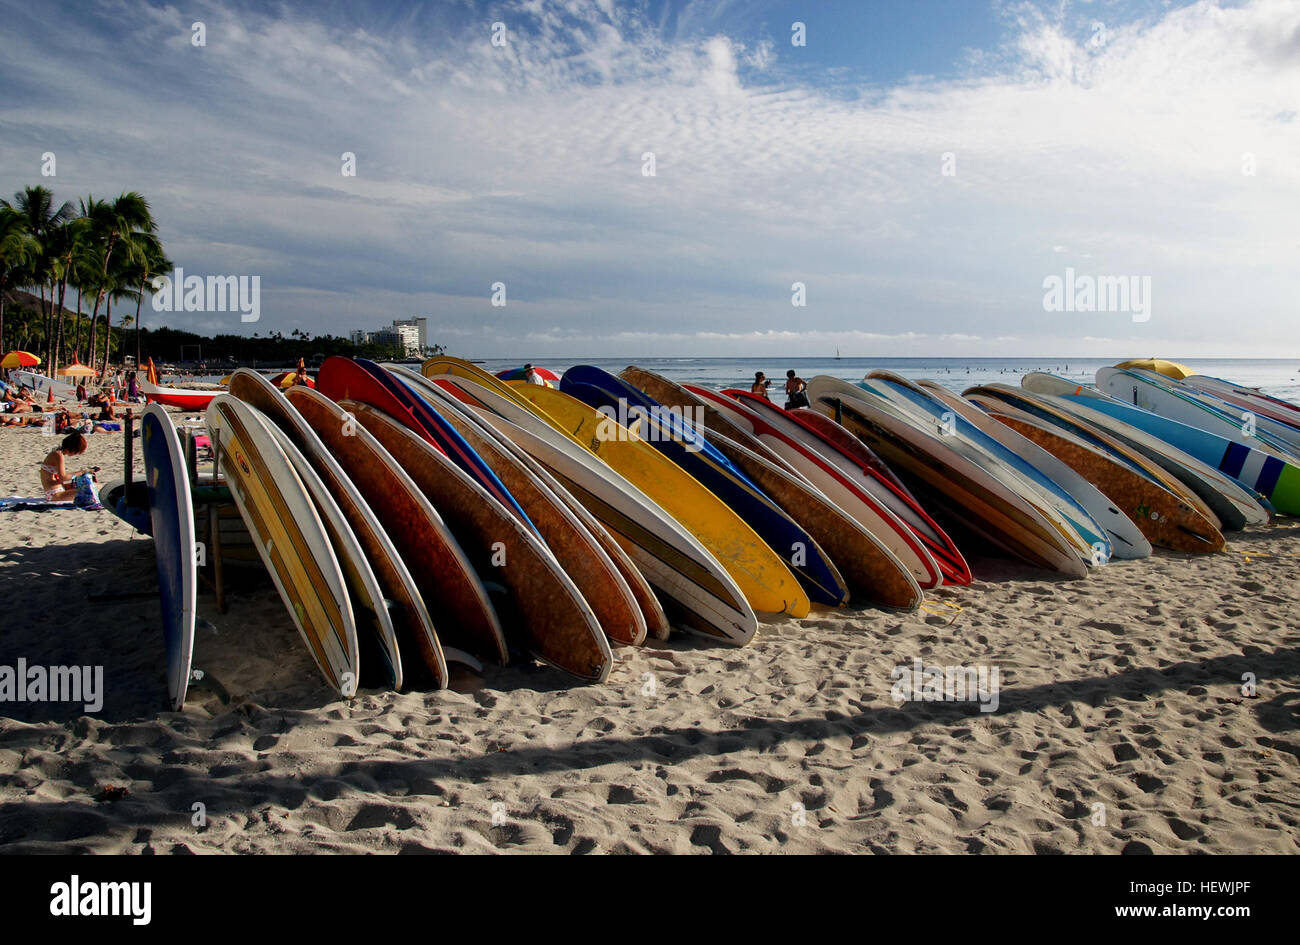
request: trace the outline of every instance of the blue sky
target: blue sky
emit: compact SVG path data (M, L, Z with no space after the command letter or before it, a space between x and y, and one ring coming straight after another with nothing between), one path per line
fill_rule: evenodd
M1286 0L1232 3L1138 2L644 2L513 0L491 3L151 3L143 1L0 3L0 191L41 182L65 199L139 189L153 201L171 257L190 274L260 275L262 322L243 326L237 313L151 314L152 320L205 332L342 332L420 313L430 316L432 337L464 356L768 355L1040 355L1289 356L1296 353L1300 186L1300 4ZM1152 317L1138 323L1127 312L1045 312L1044 280L1071 270L1085 277L1149 277ZM44 153L56 154L57 176L40 177ZM791 45L793 22L806 24L806 46ZM343 152L356 153L356 176L341 174ZM506 306L489 303L495 282L506 284ZM496 21L507 24L504 47L489 42ZM193 22L205 24L206 46L191 44ZM805 285L806 306L791 305L793 283ZM643 174L644 153L655 153L655 176Z

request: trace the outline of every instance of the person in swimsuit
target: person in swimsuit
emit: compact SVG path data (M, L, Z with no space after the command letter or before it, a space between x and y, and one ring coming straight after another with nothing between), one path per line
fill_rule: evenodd
M755 380L751 388L751 393L766 399L770 399L768 392L770 382L763 371L755 372Z
M803 379L797 376L795 370L791 369L787 371L787 380L785 384L786 402L785 406L787 410L809 406L809 402L805 392L807 385Z
M40 467L40 477L46 498L50 501L67 501L75 499L77 495L77 488L72 482L76 476L97 471L99 467L93 467L67 472L65 457L82 455L87 449L87 439L80 433L71 433L64 438L60 447L48 454Z

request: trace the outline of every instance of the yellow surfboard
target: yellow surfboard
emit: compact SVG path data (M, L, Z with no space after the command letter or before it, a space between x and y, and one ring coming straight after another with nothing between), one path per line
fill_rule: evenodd
M437 356L423 362L420 373L427 378L434 378L440 375L449 375L470 380L509 399L513 402L534 412L539 412L530 403L518 394L515 387L470 362L447 356Z
M810 600L786 564L738 515L695 479L648 444L590 406L558 390L537 385L527 385L511 391L541 410L541 417L569 435L644 492L710 550L737 583L753 610L803 617L810 612Z

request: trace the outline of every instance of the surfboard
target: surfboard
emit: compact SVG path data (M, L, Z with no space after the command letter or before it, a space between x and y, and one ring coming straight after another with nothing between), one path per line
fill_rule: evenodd
M812 536L717 449L679 413L671 412L634 387L597 367L578 365L566 371L561 380L561 390L597 409L604 407L615 412L637 406L642 412L642 439L719 498L758 534L796 577L811 601L834 607L846 603L850 593L840 572Z
M1111 502L1109 498L1073 468L1029 439L993 419L982 410L936 382L922 380L917 384L937 401L963 418L973 426L1015 453L1057 483L1086 508L1097 522L1105 528L1110 540L1114 556L1123 559L1138 559L1150 556L1153 547L1133 521Z
M402 681L400 653L382 589L357 537L330 491L301 452L274 422L267 422L266 426L295 469L312 498L343 573L358 634L358 649L361 666L365 666L365 657L368 653L379 666L380 677L373 672L361 678L360 685L376 684L398 690Z
M1199 513L1213 529L1218 530L1219 522L1212 510L1194 493L1160 467L1107 433L1051 406L1041 398L1016 387L1002 384L992 384L966 390L965 395L973 401L972 395L986 395L1007 405L1009 409L1020 411L1051 428L1058 428L1098 450L1160 488L1173 493Z
M882 401L865 401L866 391L839 379L819 374L808 383L808 397L815 408L839 420L897 472L908 477L910 490L926 495L926 507L944 509L950 519L975 532L982 539L1031 565L1072 577L1084 577L1088 569L1072 545L1035 508L972 461L952 450L938 434L925 431L902 419Z
M412 666L414 683L444 688L447 677L446 661L428 615L408 570L360 492L280 390L258 373L240 368L231 375L228 385L231 395L255 407L295 449L284 451L296 465L295 455L308 465L325 489L329 501L317 500L317 509L328 528L347 581L357 626L371 631L359 634L363 667L369 661L386 671L389 686L400 691L405 680L401 641L405 639L410 660L433 658L425 667ZM345 519L346 532L330 522L335 510ZM417 642L416 635L425 635L424 646ZM426 679L420 672L421 667L430 675ZM304 483L312 486L308 477L303 476Z
M1221 533L1177 495L1142 477L1101 451L1066 432L998 402L972 394L972 400L987 407L993 417L1054 454L1092 482L1130 516L1151 542L1178 551L1197 553L1221 551L1225 545Z
M1269 453L1288 462L1298 461L1294 447L1277 440L1263 430L1248 431L1251 426L1249 418L1240 412L1235 414L1220 410L1164 385L1143 373L1102 367L1097 373L1097 388L1123 403L1132 405L1165 418L1185 424Z
M879 476L875 470L855 463L840 451L833 450L780 407L746 392L732 390L718 396L719 409L730 412L739 423L750 424L756 435L800 470L807 479L883 541L907 567L922 588L934 587L940 581L969 584L969 570L955 545L911 497L893 486L893 481Z
M659 403L693 413L706 429L721 435L794 475L801 476L800 472L754 434L753 430L733 418L705 397L653 372L634 366L630 366L619 374L620 378Z
M923 592L916 579L884 543L818 490L760 455L718 433L710 433L713 444L809 533L828 554L855 599L905 611L917 610L923 600Z
M642 615L647 637L662 640L670 638L671 625L653 589L635 563L603 523L556 478L547 467L486 422L480 411L431 380L401 365L392 365L388 369L418 389L427 398L441 405L475 427L483 435L491 437L498 446L507 450L545 484L581 522L610 560L622 578ZM452 418L445 410L443 415Z
M574 511L532 468L532 461L523 462L489 430L443 401L430 401L430 406L440 408L440 415L492 469L527 514L528 519L565 571L579 588L611 642L627 645L640 645L644 641L648 628L629 587L601 545Z
M507 661L508 652L499 619L467 557L433 505L400 466L356 418L318 391L297 385L284 394L364 497L408 570L432 621L445 657L449 646L502 665Z
M858 386L888 401L903 416L924 428L935 427L950 447L966 456L1033 505L1075 548L1085 562L1093 566L1107 563L1113 551L1109 538L1102 526L1060 485L1000 442L939 402L910 381L891 372L873 370Z
M234 397L222 393L209 404L206 414L209 433L217 445L220 465L231 493L294 623L327 683L349 699L355 694L360 679L357 634L344 576L307 487L274 439L260 413Z
M1075 386L1060 378L1053 378L1058 384L1043 380L1052 376L1035 374L1022 377L1022 386L1028 392L1036 395L1061 412L1108 434L1161 467L1201 498L1212 510L1225 528L1238 530L1249 524L1265 524L1271 515L1259 500L1262 496L1226 474L1169 443L1142 430L1090 407L1081 399L1071 399L1050 393L1051 389L1070 389Z
M541 539L446 456L395 419L365 404L345 400L340 403L381 443L443 515L483 578L498 582L506 589L514 618L503 621L521 645L534 657L587 682L604 682L614 662L606 638L590 605Z
M410 385L372 361L358 358L352 361L368 372L389 390L410 413L435 445L500 503L515 513L526 526L536 532L537 528L493 468L469 445L455 428L424 398Z
M711 552L656 502L592 453L532 411L462 377L440 376L436 383L465 404L481 420L542 464L604 525L659 594L675 623L694 635L739 647L749 642L757 630L757 619L740 587Z
M526 398L541 406L546 417L636 486L689 531L716 556L741 589L753 610L803 617L809 613L810 598L784 562L742 518L703 485L625 427L565 392L531 384L517 389Z
M166 663L167 686L172 709L178 711L183 707L191 674L197 602L197 569L195 527L188 472L175 427L166 411L159 405L148 405L142 415L141 434L150 523L155 546Z
M1300 426L1300 406L1277 397L1265 393L1261 390L1211 376L1196 374L1183 379L1185 385L1212 393L1224 399L1294 426Z

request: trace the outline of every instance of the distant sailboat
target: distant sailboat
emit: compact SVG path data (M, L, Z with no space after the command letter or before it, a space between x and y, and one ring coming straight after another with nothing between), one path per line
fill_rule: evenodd
M840 360L840 351L837 345L835 360Z

